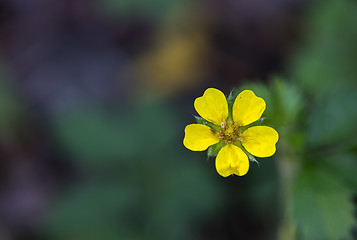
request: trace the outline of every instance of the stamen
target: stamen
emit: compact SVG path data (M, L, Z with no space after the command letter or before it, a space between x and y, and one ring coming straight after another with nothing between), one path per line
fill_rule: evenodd
M236 141L243 141L243 138L241 138L242 131L239 128L239 126L237 122L233 122L232 120L228 120L227 122L221 122L221 130L220 130L216 132L219 136L220 141L221 140L224 140L226 144L232 144Z

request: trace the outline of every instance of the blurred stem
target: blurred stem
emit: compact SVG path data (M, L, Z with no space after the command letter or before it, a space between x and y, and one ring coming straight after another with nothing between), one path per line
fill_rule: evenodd
M292 215L293 187L295 179L298 169L298 165L292 150L288 142L284 141L284 139L281 139L279 146L280 151L278 159L278 169L280 182L280 186L281 192L280 191L281 207L282 211L278 232L278 240L296 240L296 225Z

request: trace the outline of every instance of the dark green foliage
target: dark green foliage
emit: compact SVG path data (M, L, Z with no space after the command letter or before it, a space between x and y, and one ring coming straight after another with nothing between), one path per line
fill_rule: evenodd
M355 224L355 220L353 216L354 207L352 203L352 194L340 180L338 176L318 169L304 166L299 175L294 188L293 209L293 215L297 223L298 231L301 235L301 239L305 240L316 239L316 240L323 239L329 240L342 239L342 237L347 237L351 235L352 226Z
M64 149L73 154L75 163L86 167L81 169L82 179L71 187L70 191L64 194L57 202L56 207L49 220L49 228L56 239L65 239L75 236L80 236L90 240L145 239L195 239L195 221L199 218L210 215L220 198L220 192L214 179L208 177L208 172L202 168L208 164L198 159L190 152L185 150L182 144L183 133L174 111L168 106L158 103L142 106L133 106L132 109L109 116L98 108L91 107L83 108L79 111L64 113L55 118L55 134Z

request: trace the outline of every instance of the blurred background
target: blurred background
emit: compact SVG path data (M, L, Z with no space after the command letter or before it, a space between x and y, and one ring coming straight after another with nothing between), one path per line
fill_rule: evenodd
M0 0L0 240L127 240L175 239L221 240L225 239L280 240L318 240L357 239L356 217L357 193L357 2L349 0L304 1L298 0L79 0ZM251 89L267 101L264 124L274 127L280 134L276 155L259 160L260 166L252 162L247 176L222 178L216 172L213 158L208 158L206 152L192 152L183 147L184 127L194 121L193 101L209 87L216 87L228 94L231 89Z

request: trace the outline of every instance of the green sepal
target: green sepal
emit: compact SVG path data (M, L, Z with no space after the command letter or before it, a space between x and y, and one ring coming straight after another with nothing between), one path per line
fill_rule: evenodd
M245 126L241 126L240 129L243 133L246 129L247 129L254 126L261 126L263 122L263 121L267 118L263 117L254 122L250 124Z
M257 163L258 166L260 166L259 162L258 162L254 156L247 152L246 153L248 157L249 161Z
M225 142L221 140L221 141L216 144L213 145L209 147L207 153L209 157L213 157L218 155L218 153L225 144Z
M221 130L221 127L214 124L210 122L209 122L201 117L197 116L194 115L195 118L197 123L200 124L206 125L210 127L211 128L216 131L216 132Z
M238 89L234 88L230 93L227 99L228 107L229 112L228 119L233 119L232 112L233 105L235 100L239 93Z
M228 103L228 104L232 106L235 100L239 93L239 90L236 88L235 88L232 90L231 91L227 99Z
M207 125L208 121L207 121L201 117L197 116L194 115L195 118L197 123L200 124Z

